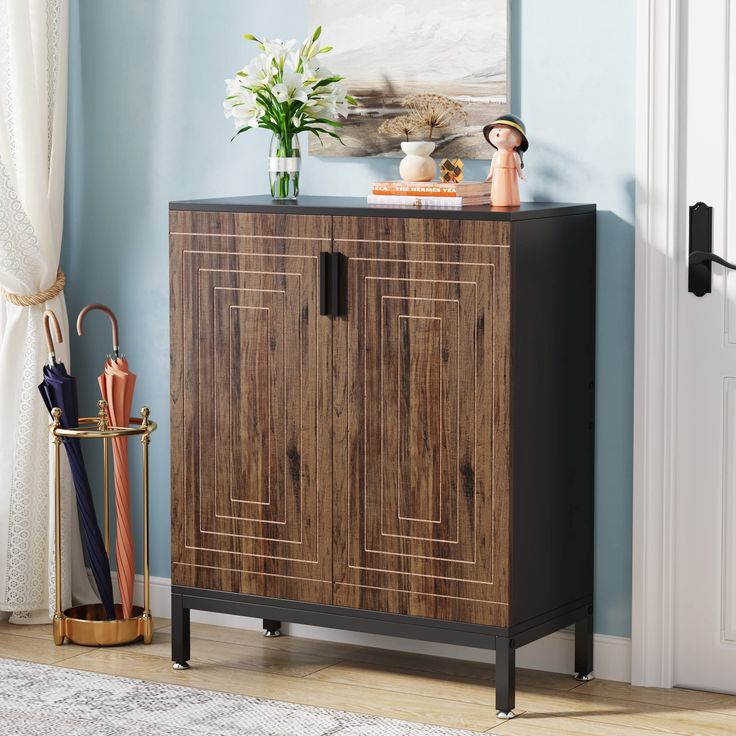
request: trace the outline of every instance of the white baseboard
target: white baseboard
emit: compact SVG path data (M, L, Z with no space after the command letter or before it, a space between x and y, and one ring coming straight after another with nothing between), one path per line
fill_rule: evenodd
M302 625L285 623L283 629L284 633L307 638L445 657L473 661L494 661L494 653L475 648L421 641ZM564 630L552 634L538 641L520 648L517 653L517 666L532 669L572 674L574 665L574 638L571 631ZM600 678L629 682L631 670L631 642L630 638L596 634L594 640L595 675ZM243 617L192 610L192 621L242 629L261 630L261 620ZM151 612L154 617L170 618L170 578L150 577ZM138 575L136 579L135 600L140 603L143 597L142 576ZM113 581L117 589L116 575L113 571Z

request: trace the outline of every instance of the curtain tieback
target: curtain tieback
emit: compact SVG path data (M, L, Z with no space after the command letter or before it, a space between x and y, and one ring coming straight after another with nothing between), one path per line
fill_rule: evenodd
M17 306L24 306L28 307L42 305L55 297L64 289L65 283L65 275L61 269L58 269L55 282L47 289L32 295L21 295L5 291L3 292L7 301Z

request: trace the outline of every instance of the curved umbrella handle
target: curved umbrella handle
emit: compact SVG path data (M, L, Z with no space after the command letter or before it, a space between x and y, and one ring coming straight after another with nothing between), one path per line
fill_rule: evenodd
M78 335L83 336L83 324L84 318L88 312L97 309L107 314L110 319L112 328L112 335L113 351L115 358L119 357L118 323L116 317L110 308L102 304L94 303L86 306L81 310L78 316L76 325Z
M50 309L46 309L43 314L43 325L46 342L48 350L49 360L49 364L55 363L55 348L50 329L49 321L53 322L57 342L59 343L63 342L63 337L58 319L55 313Z

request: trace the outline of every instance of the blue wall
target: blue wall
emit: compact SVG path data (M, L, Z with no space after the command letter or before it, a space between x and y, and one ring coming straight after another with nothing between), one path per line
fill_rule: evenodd
M265 162L269 134L254 130L230 143L232 126L222 115L223 80L248 60L253 48L240 38L243 31L284 38L304 36L308 23L308 2L301 0L280 4L234 0L75 0L72 5L68 160L64 260L68 280L67 297L72 316L87 302L102 301L117 311L121 325L121 345L138 374L136 405L147 402L161 427L152 441L152 575L169 577L168 356L167 203L175 199L264 193L267 186ZM525 199L597 202L599 209L598 291L596 631L625 636L630 634L633 323L633 170L635 53L635 0L512 0L512 108L523 116L530 132ZM396 177L395 159L309 160L304 161L303 193L364 195L371 180ZM72 338L74 368L81 382L83 403L92 408L97 397L95 376L109 347L109 328L102 315L91 315L84 338ZM473 179L485 176L488 162L473 162L468 173Z

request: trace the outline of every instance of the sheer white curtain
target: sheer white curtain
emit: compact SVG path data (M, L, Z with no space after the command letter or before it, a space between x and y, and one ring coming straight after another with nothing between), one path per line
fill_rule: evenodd
M56 281L62 233L67 100L68 0L0 0L0 286L4 292L28 297L47 289ZM54 605L53 522L53 497L50 493L49 420L38 391L46 355L42 324L42 312L47 306L57 313L65 340L57 349L57 358L68 366L68 324L63 292L42 306L16 306L0 294L0 611L10 612L12 621L20 623L47 621ZM63 489L63 563L62 578L68 606L71 591L83 601L93 600L82 557L75 503L67 471Z

